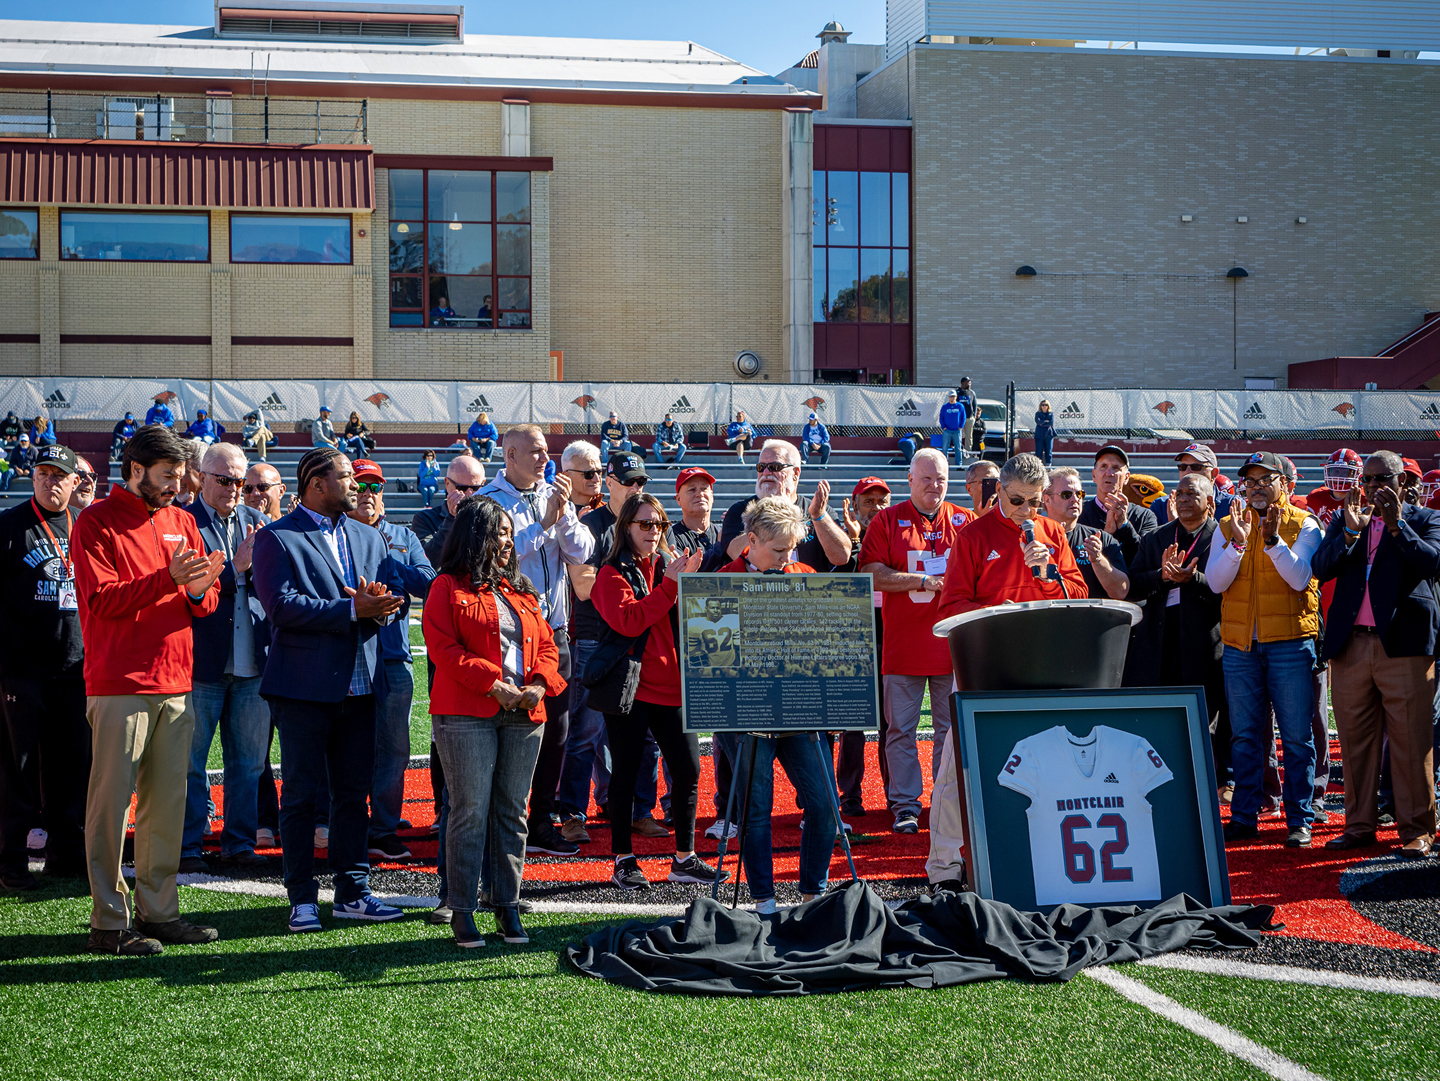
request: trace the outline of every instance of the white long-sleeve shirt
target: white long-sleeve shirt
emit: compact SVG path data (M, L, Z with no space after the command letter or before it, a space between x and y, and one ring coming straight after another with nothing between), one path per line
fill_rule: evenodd
M553 487L543 481L523 492L511 485L503 470L479 492L500 504L511 517L514 531L513 541L519 570L527 576L540 594L542 608L552 629L563 627L567 623L569 583L562 566L585 564L593 553L596 541L590 530L580 523L572 504L567 501L561 515L550 529L544 530L541 525Z
M1265 547L1263 538L1257 528L1251 528L1248 544L1260 544L1284 581L1298 593L1307 587L1312 576L1311 561L1324 536L1316 519L1312 515L1303 522L1293 548L1281 537L1274 546ZM1222 545L1212 544L1205 571L1207 583L1213 592L1222 593L1234 582L1243 555L1229 542Z

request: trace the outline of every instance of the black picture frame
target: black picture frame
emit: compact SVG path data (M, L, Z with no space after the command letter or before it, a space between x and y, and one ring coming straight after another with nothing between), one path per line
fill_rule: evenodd
M998 778L1017 742L1060 724L1081 738L1100 724L1144 737L1172 770L1173 778L1148 793L1156 844L1161 896L1106 899L1105 903L1147 906L1183 892L1212 907L1232 903L1203 687L1168 687L1031 691L957 692L953 694L955 752L970 885L982 897L1002 901L1027 912L1054 906L1037 904L1027 797L1000 784Z

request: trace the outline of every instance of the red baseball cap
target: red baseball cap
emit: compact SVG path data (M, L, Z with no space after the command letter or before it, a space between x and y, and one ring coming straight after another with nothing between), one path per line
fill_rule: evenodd
M881 478L877 476L867 476L858 481L852 492L852 501L857 500L859 495L866 491L876 488L880 488L889 493L891 490L888 484Z
M356 478L363 476L375 476L383 483L385 479L380 466L375 461L367 459L355 459L352 465Z
M713 488L715 477L700 467L689 467L681 471L677 476L675 489L677 494L686 483L697 478L705 478Z
M1424 471L1421 468L1416 460L1409 458L1402 458L1403 468L1404 472L1413 474L1418 478L1423 478Z

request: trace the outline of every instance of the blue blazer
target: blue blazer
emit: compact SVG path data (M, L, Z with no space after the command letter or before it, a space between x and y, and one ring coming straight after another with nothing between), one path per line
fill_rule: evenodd
M232 651L237 576L232 563L227 562L219 578L220 597L216 612L193 621L194 659L194 679L198 682L219 682L223 677ZM256 662L263 670L270 639L270 629L264 609L256 595L251 568L251 572L245 572L248 606L252 619ZM206 552L224 550L212 511L200 497L183 508L194 517ZM235 508L242 539L246 527L253 525L258 531L268 525L268 519L261 512L242 503Z
M1383 532L1369 576L1371 606L1377 628L1388 657L1434 656L1440 624L1440 612L1433 585L1440 572L1440 512L1404 504L1401 510L1400 530L1396 536ZM1320 582L1336 580L1336 586L1326 619L1321 660L1329 660L1340 654L1351 635L1366 585L1367 549L1364 533L1347 552L1343 513L1337 513L1312 561L1312 572Z
M346 697L355 665L357 647L363 651L375 695L385 692L385 671L378 642L379 622L369 618L353 619L341 569L334 561L317 524L299 506L259 533L253 553L252 581L271 626L271 640L261 685L261 696L277 696L317 702L340 702ZM402 592L403 585L387 566L388 546L380 531L342 516L340 526L345 532L357 578L383 581L392 592Z

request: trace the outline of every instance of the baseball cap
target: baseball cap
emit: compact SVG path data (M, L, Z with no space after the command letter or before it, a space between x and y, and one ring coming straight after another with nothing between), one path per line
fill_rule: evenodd
M1423 472L1416 460L1409 458L1402 458L1403 467L1403 471L1414 475L1417 477L1423 477Z
M18 441L22 443L26 443L30 442L28 433L22 432L19 436Z
M1112 454L1118 456L1128 467L1129 463L1128 454L1123 448L1112 444L1100 447L1096 452L1094 456L1094 461L1098 462L1100 458L1108 454Z
M354 475L358 478L362 476L375 476L383 483L385 479L381 468L375 461L367 459L356 459L352 464Z
M814 420L818 419L817 415L813 410L808 415L808 420Z
M1206 445L1197 443L1192 443L1187 446L1174 457L1174 461L1178 462L1182 456L1189 455L1212 467L1218 467L1218 460L1216 454L1212 448Z
M860 494L869 490L878 488L890 493L890 488L886 481L877 476L867 476L859 480L852 491L852 501L857 499Z
M1250 468L1259 466L1271 472L1284 474L1284 466L1279 455L1268 451L1258 451L1250 455L1244 462L1239 471L1239 476L1243 478Z
M628 452L611 456L609 460L606 471L607 476L612 476L624 483L629 483L637 479L648 479L643 460L637 455Z
M689 481L698 478L703 478L713 486L715 482L715 477L700 467L689 467L680 472L676 480L676 490L677 494Z
M127 411L124 415L124 419L134 419L134 415L133 412Z
M203 408L199 408L197 411L197 416L207 416L207 410Z
M60 468L65 474L74 474L78 469L78 458L70 448L56 444L41 449L37 459L36 465L47 464Z
M321 405L319 412L331 412L330 407L327 405Z

